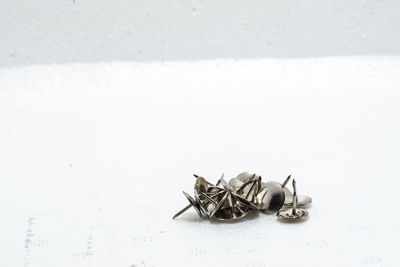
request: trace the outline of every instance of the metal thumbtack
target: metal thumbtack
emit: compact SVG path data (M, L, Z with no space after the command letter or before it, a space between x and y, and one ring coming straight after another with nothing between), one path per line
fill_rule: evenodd
M260 188L261 180L261 176L256 176L256 174L252 174L248 172L242 172L234 178L230 179L229 184L233 191L230 193L237 198L238 207L243 209L243 210L248 212L253 211L259 211L259 208L254 204L254 199L258 192Z
M290 181L291 177L291 175L289 175L282 184L278 183L279 182L272 181L272 183L275 183L283 188L285 195L285 200L284 205L291 205L293 197L292 193L286 186L289 181Z
M220 181L223 187L226 191L225 195L210 214L210 218L214 218L221 221L231 221L240 219L246 216L247 212L242 209L238 204L237 195L235 194L235 190L226 180L221 177Z
M208 197L212 198L211 199L216 196L220 194L221 194L221 189L213 185L207 181L202 177L195 174L192 175L196 178L195 187L194 185L195 193L195 199L193 199L190 195L185 192L183 192L183 193L188 200L190 204L188 205L176 214L174 215L172 219L176 218L192 207L194 208L200 217L202 217L203 213L208 216L208 214L204 205L200 205L201 203L200 199L198 196L199 193L203 193L208 191L208 189L212 189L210 190L213 191L213 189L217 189L216 192L211 192L214 193ZM203 203L204 204L208 204L208 200ZM223 178L223 174L222 174L221 178L218 182Z
M306 195L298 195L297 198L297 207L304 207L312 203L312 198ZM288 190L290 189L285 188L285 201L284 206L292 206L293 202L293 194Z
M216 213L222 206L225 202L225 201L227 198L229 194L230 193L226 191L223 197L222 198L217 204L211 212L209 216L211 218L213 218Z
M193 206L199 216L221 221L232 221L241 219L251 212L263 212L269 214L276 213L279 218L292 221L302 219L308 216L308 211L298 208L311 202L311 198L305 196L301 199L297 194L296 185L296 181L292 180L293 190L293 194L286 186L292 177L289 175L282 184L272 181L264 183L261 177L247 172L243 172L226 182L223 173L215 185L198 175L193 174L196 179L194 187L194 198L185 192L182 192L190 203L172 218L175 219L187 210ZM285 205L287 205L290 203L290 208L281 209Z
M284 190L281 186L276 183L272 182L268 182L263 185L263 186L260 191L257 195L255 199L255 203L258 207L258 208L264 212L272 214L280 210L282 207L284 203L285 199L285 195Z
M182 214L189 209L189 208L194 207L194 208L200 217L202 217L202 213L201 213L199 204L197 203L196 202L190 195L183 191L183 193L188 200L190 204L184 208L176 214L174 215L172 219L174 219L181 215Z
M308 211L300 208L297 208L297 198L296 185L296 181L294 180L292 181L293 189L293 199L292 208L290 209L282 210L277 213L278 218L291 221L304 219L304 218L308 217L309 213Z
M202 214L204 211L199 203L193 199L190 195L185 192L183 192L183 193L190 203L189 205L188 205L176 214L174 215L172 219L174 219L178 217L189 209L189 208L194 207L199 216L202 217ZM223 192L221 191L214 194L215 195L207 196L208 200L209 199L213 199L212 198L221 194ZM205 196L206 196L204 193L201 192L199 193ZM215 201L214 202L215 204Z
M261 185L261 176L256 176L256 174L254 174L249 177L248 181L244 182L241 187L237 190L237 194L238 194L245 197L248 201L254 201L254 199L258 193L260 189Z
M202 216L201 209L199 203L193 199L190 195L185 192L183 192L183 193L188 200L190 204L188 205L172 217L175 219L186 211L193 206L196 211L199 215L201 218ZM196 178L195 189L195 190L200 188L204 190L203 188L207 187L208 185L207 181L203 178L195 174L192 175Z
M241 195L245 195L250 191L256 190L258 191L260 187L261 177L256 175L257 174L251 174L247 172L243 172L238 175L234 178L232 178L229 182L230 186L235 190L235 192ZM254 188L253 184L254 182L258 182L255 184L258 185ZM256 192L251 192L254 193Z

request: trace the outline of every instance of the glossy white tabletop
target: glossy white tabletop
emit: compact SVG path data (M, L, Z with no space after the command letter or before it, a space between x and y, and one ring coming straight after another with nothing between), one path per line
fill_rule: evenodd
M295 266L398 266L399 262L397 255L400 219L397 206L399 186L400 133L399 120L400 57L337 57L316 59L286 59L183 61L159 63L107 63L48 65L0 68L0 252L0 266L60 267L81 266ZM172 215L187 204L182 191L193 194L194 172L215 182L223 171L228 179L242 171L257 172L266 180L282 181L289 173L296 179L298 191L313 196L309 220L298 224L279 223L274 215L259 215L240 222L228 224L200 220L192 209L174 221Z

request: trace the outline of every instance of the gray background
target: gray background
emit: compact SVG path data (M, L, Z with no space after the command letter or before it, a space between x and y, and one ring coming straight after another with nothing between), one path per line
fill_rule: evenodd
M141 1L124 0L114 1L74 0L70 1L24 0L7 1L0 0L0 66L12 66L38 64L80 62L117 61L190 60L221 58L254 58L277 57L281 58L359 55L397 55L400 51L400 2L395 0L347 0L329 1L325 0L245 1L211 1L203 0L197 1L157 0Z

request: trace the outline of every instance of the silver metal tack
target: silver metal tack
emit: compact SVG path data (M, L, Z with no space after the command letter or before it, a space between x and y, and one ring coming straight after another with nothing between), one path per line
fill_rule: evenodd
M292 208L290 209L282 210L277 213L278 218L291 221L300 220L305 218L308 217L309 213L308 211L297 207L297 198L296 181L294 180L292 181L293 187L293 199Z
M229 192L226 192L222 199L219 202L214 208L211 212L210 214L210 218L213 218L215 214L222 206L225 202L225 201L229 194Z
M185 207L180 211L176 214L174 215L172 219L174 219L181 215L182 214L190 208L193 207L201 218L202 216L202 212L201 214L200 206L190 195L183 191L183 193L188 200L190 204Z
M286 186L289 181L290 181L291 177L291 175L289 175L281 185L280 183L273 181L271 181L271 183L275 183L283 188L285 195L285 200L284 205L291 205L293 197L292 193Z
M255 203L259 209L267 213L274 213L280 210L284 203L285 199L285 194L283 188L277 184L273 182L267 182L261 189L259 193L257 195L255 199Z

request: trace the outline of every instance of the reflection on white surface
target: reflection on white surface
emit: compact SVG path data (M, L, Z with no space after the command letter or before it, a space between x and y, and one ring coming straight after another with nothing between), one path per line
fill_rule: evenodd
M297 60L231 60L141 64L135 63L51 65L0 69L0 200L0 266L50 266L289 266L371 266L398 266L399 262L395 252L400 217L393 211L399 184L399 113L400 59L396 56ZM299 192L311 195L313 199L309 220L300 224L286 224L278 222L275 216L261 215L233 224L215 223L198 219L194 211L189 211L175 221L171 220L172 215L187 204L181 190L192 192L193 182L192 173L197 173L214 182L223 171L228 179L245 170L262 174L264 180L281 180L291 173L297 182Z

